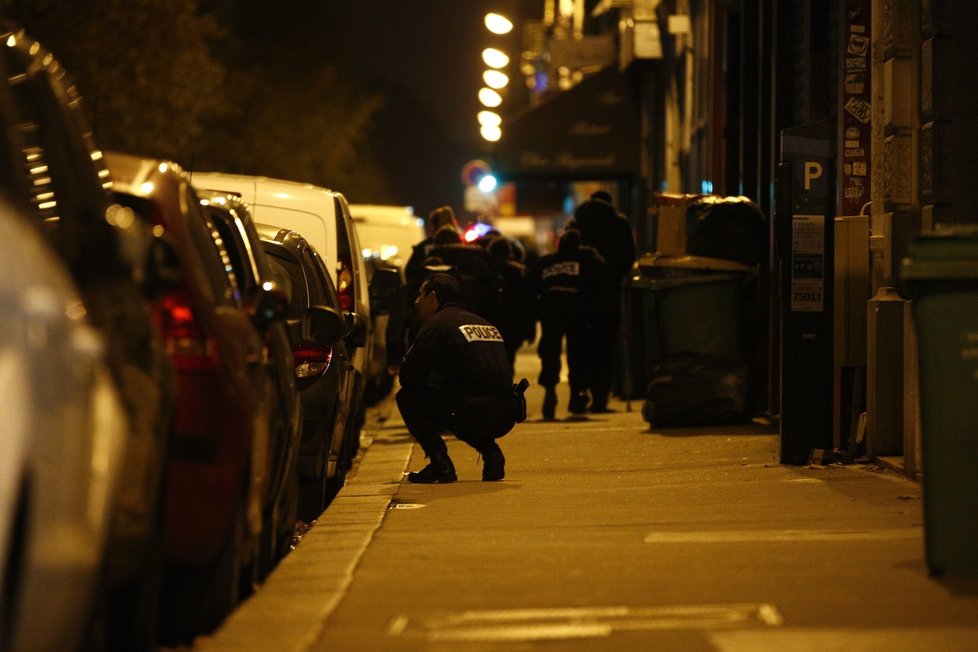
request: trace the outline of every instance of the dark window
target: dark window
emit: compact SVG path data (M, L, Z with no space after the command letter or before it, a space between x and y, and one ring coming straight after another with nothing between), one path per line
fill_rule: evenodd
M184 184L182 190L186 195L185 202L187 209L187 226L193 245L202 261L207 280L214 297L220 302L234 301L240 305L241 294L234 268L223 239L215 223L207 212L202 209L195 194L189 186Z
M306 248L304 252L308 266L311 270L311 274L314 280L314 284L317 288L317 305L325 305L340 310L340 304L338 293L330 277L324 261L320 255L311 248Z
M229 257L232 268L238 283L242 291L249 292L257 288L256 268L246 236L241 233L241 225L227 210L217 207L210 207L207 211L220 235Z
M268 251L268 258L272 279L285 293L289 301L288 319L301 319L310 303L306 291L306 281L302 267L296 260L273 251Z

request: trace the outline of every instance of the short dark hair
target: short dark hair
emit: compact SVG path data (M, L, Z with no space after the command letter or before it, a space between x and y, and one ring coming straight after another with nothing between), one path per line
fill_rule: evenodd
M461 243L461 237L453 224L449 223L441 226L436 230L432 237L432 240L435 245L444 245Z
M613 199L610 193L603 190L599 190L592 193L590 197L592 199L607 202L605 203L613 204Z
M422 285L421 290L424 294L435 293L440 305L453 304L460 304L464 301L459 281L455 277L450 274L442 272L437 272L426 278Z
M427 223L433 230L437 230L438 228L447 224L456 224L457 222L453 209L450 205L445 205L432 210L427 217Z
M581 234L579 230L575 228L565 228L558 241L558 251L565 252L580 248L581 242Z

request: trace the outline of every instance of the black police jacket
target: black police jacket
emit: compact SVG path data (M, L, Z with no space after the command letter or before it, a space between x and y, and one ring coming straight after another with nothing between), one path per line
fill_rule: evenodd
M600 289L605 267L603 259L597 251L589 247L583 246L542 256L537 262L533 274L532 281L538 302L537 310L538 318L565 318L579 316L593 303Z
M407 353L400 367L400 384L406 388L428 384L447 386L460 398L481 396L504 395L512 392L512 375L503 339L498 329L483 318L454 304L449 304L442 307L423 323L412 346Z

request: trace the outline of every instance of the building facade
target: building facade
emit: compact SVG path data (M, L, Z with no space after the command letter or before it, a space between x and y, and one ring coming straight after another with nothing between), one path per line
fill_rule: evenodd
M958 0L545 0L540 22L526 27L524 70L537 78L530 106L514 123L545 114L561 94L578 95L558 111L570 134L579 105L603 91L590 78L602 75L628 102L608 119L620 129L598 147L581 143L580 166L555 172L566 179L597 179L617 184L621 205L628 208L642 251L655 250L655 203L658 192L743 195L755 202L770 220L771 252L764 285L768 307L766 410L781 423L783 445L887 460L912 477L921 473L916 348L908 296L900 284L900 266L915 236L978 221L970 180L978 162L978 87L967 73L978 58L978 42L969 31L978 24L978 2ZM821 278L804 280L815 301L798 299L800 252L802 246ZM517 181L528 173L504 136L498 161ZM809 431L787 432L806 409L832 416ZM536 159L559 154L567 134L551 133ZM579 129L601 130L600 106ZM521 149L533 150L532 129L519 132Z

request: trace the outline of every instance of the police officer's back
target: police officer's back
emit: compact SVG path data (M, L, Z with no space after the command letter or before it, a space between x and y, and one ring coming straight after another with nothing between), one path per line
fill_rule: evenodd
M571 394L568 409L573 414L580 414L586 411L588 400L587 391L591 377L589 322L585 317L599 290L604 261L597 251L580 243L580 233L574 229L568 229L561 235L557 252L540 257L534 269L533 282L537 299L535 309L542 329L537 351L542 367L537 382L545 388L543 415L545 419L553 419L557 401L555 387L560 382L561 350L565 337Z
M567 229L560 238L557 251L540 257L535 264L532 280L538 301L538 314L542 316L561 316L578 314L594 300L601 287L605 272L605 260L596 249L582 244L580 231L574 229Z

